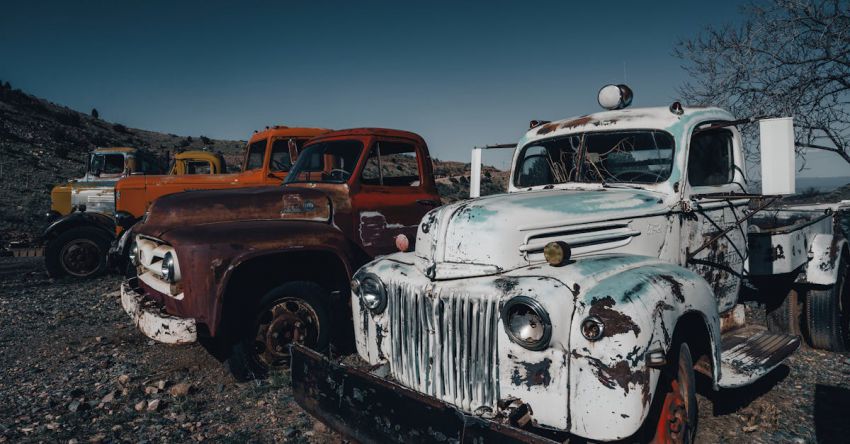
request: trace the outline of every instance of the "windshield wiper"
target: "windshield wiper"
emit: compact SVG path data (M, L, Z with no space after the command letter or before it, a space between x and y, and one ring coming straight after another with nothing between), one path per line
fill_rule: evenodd
M604 188L621 189L630 189L645 190L645 188L637 185L633 185L622 183L610 183L602 180L601 186Z

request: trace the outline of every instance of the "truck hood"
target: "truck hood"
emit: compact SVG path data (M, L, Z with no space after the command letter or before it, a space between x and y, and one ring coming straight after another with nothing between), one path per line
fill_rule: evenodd
M158 237L177 227L244 220L279 220L284 219L328 222L331 214L331 203L326 193L316 189L290 188L279 186L258 187L223 190L211 190L189 191L167 195L156 200L151 206L138 233Z
M543 259L542 250L546 243L561 239L571 246L574 256L613 248L632 237L641 234L629 226L632 218L666 213L671 210L671 203L665 203L664 194L648 189L610 189L594 190L541 190L497 195L455 203L431 211L423 219L417 232L416 251L423 273L433 279L446 279L493 274L518 268Z

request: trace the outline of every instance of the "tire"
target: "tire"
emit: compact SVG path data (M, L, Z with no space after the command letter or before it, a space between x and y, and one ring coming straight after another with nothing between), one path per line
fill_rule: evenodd
M843 311L848 304L847 278L848 262L846 257L842 256L839 260L837 282L832 286L825 289L811 289L807 294L805 308L805 313L808 341L813 348L839 352L848 350L848 335L850 331L848 327L848 314Z
M235 378L240 381L265 378L271 370L286 368L289 363L289 354L288 345L292 343L292 337L301 337L296 341L319 352L325 351L329 344L331 325L325 302L329 300L329 293L313 282L301 281L292 281L279 286L271 290L261 299L257 310L248 317L250 323L239 330L244 332L236 343L227 361L228 367Z
M676 351L675 345L671 351L668 363L662 370L656 393L656 401L653 410L656 414L647 418L649 441L653 443L681 443L688 444L694 442L697 427L698 409L696 394L696 383L692 357L687 343L681 343Z
M102 230L91 227L76 227L63 232L48 242L45 249L45 265L48 275L54 279L69 276L82 279L94 277L103 273L107 267L107 256L111 241L107 233Z
M792 288L785 296L781 304L775 307L768 307L766 315L766 322L768 330L772 332L777 333L796 335L801 335L801 325L799 298L797 291Z

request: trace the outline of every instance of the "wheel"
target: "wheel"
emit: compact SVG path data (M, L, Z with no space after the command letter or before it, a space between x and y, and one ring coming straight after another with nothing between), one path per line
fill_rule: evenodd
M848 304L847 283L846 277L848 270L847 257L840 257L838 267L838 274L836 282L833 286L825 289L810 289L806 295L805 312L806 324L809 342L812 347L832 351L846 351L848 347L848 334L850 330L848 326L848 316L844 311L844 307Z
M107 266L107 255L111 240L106 233L99 229L90 227L75 227L67 230L48 242L45 249L45 264L48 274L53 278L68 276L79 278L89 278L103 273Z
M329 297L328 293L321 287L313 282L293 281L274 288L261 299L258 311L250 317L250 325L246 326L244 333L234 346L232 352L228 358L228 367L237 380L248 380L266 377L270 370L287 367L289 360L289 345L295 342L321 352L328 348L330 335L330 320L324 303Z
M676 353L671 353L671 360L664 368L658 382L658 390L656 395L659 400L658 417L653 430L655 435L650 442L657 444L680 443L692 443L695 437L697 421L697 404L693 363L689 348L686 343L682 343Z
M800 320L799 295L795 289L791 289L783 299L782 303L775 307L768 307L767 311L766 322L769 331L777 333L796 335L801 335Z

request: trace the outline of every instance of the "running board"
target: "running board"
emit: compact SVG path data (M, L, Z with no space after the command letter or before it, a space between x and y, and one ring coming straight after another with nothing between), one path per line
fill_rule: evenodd
M800 346L800 337L795 335L780 334L768 332L765 327L752 325L730 331L721 335L721 374L718 386L724 388L731 388L744 386L754 382L778 366Z

